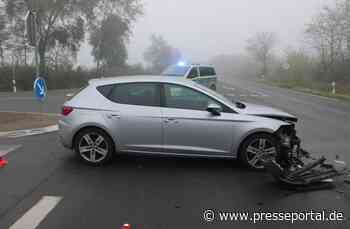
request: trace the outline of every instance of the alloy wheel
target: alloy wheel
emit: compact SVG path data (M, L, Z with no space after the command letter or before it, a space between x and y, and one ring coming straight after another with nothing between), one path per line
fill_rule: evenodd
M105 138L101 135L97 133L89 133L84 135L83 135L79 142L78 149L79 149L79 153L83 159L89 162L94 163L98 163L105 159L107 157L108 153L108 145Z
M247 161L251 167L258 169L260 169L264 168L263 164L263 160L267 160L273 158L275 158L277 154L277 151L275 146L273 142L266 138L258 138L251 142L246 149Z

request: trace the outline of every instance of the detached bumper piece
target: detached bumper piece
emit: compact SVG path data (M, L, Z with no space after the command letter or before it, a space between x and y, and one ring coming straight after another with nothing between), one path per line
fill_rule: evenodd
M276 160L270 160L263 162L266 169L279 183L284 185L287 188L302 191L316 190L323 189L334 188L334 178L340 177L350 173L346 167L346 163L340 161L336 161L332 164L326 163L326 158L322 157L323 158L317 159L311 158L307 152L299 150L303 152L297 157L292 156L288 158L288 162L285 156L283 163L276 162Z

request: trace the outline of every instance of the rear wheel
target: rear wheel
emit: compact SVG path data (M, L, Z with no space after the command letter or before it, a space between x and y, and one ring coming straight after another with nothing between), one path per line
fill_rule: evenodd
M113 142L109 136L103 131L99 129L95 128L89 128L85 129L78 133L75 139L74 146L75 151L79 159L86 163L90 165L97 166L103 165L111 160L114 150L114 146Z
M248 167L255 170L263 170L264 168L263 164L263 160L267 160L276 158L279 149L276 138L269 134L262 133L258 134L255 134L249 137L245 140L240 148L239 156L242 163Z

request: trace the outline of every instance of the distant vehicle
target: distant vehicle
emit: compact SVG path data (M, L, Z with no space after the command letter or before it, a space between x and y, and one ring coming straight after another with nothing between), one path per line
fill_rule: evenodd
M74 150L80 159L92 165L100 165L108 162L115 153L135 153L197 157L238 158L249 167L257 169L263 169L263 159L275 158L282 146L289 149L294 148L295 144L293 140L296 139L294 127L297 118L290 114L273 108L252 104L234 103L217 93L189 80L174 77L152 76L141 76L137 77L126 77L108 78L90 81L88 86L64 104L61 118L59 122L60 138L64 146Z
M167 69L165 69L161 75L168 76L181 77L192 80L209 88L215 91L217 90L217 82L218 78L217 77L215 68L213 66L205 65L187 65L184 63L177 63L179 64L169 66Z

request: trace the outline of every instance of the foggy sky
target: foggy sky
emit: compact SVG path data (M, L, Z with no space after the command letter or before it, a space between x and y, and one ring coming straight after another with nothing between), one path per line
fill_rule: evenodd
M134 26L133 33L129 46L129 63L143 62L143 53L150 43L149 38L152 33L160 34L173 46L179 48L188 61L199 62L207 60L211 57L220 54L227 54L240 53L244 51L246 40L255 33L264 31L275 32L278 36L278 46L282 49L289 46L296 47L302 42L305 25L322 6L327 3L334 2L334 0L143 0L145 7L145 11ZM78 60L79 64L89 66L93 64L93 60L90 54L90 48L85 44L82 48Z

